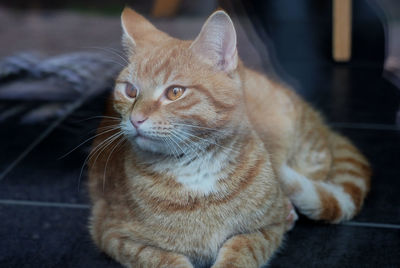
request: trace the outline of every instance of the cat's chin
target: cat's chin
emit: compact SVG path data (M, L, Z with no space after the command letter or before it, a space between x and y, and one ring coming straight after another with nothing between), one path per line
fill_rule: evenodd
M146 137L140 136L136 136L133 141L134 143L140 150L153 153L162 154L167 154L166 149L162 142L162 141L157 140L153 139L150 139Z

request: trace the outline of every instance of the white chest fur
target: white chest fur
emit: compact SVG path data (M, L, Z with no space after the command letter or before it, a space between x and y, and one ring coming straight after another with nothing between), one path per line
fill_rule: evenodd
M215 154L210 152L194 160L188 164L184 161L176 165L171 172L176 181L180 183L184 186L189 190L206 195L218 190L217 182L220 178L225 177L227 170L227 159L233 157L223 150Z
M218 180L220 174L221 168L220 164L217 161L213 162L205 162L197 160L187 166L181 168L181 170L175 172L176 180L183 185L191 190L205 194L208 194L216 191L216 183Z
M189 165L183 166L175 172L176 180L191 190L207 195L208 194L216 191L217 189L216 185L218 180L222 176L224 175L223 168L226 164L227 156L225 152L221 151L215 155L211 153L204 155L201 159L197 159L191 162Z

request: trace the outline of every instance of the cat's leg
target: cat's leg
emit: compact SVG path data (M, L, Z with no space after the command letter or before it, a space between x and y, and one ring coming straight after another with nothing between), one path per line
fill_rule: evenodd
M311 110L306 110L300 119L298 129L293 136L293 144L291 144L286 163L280 166L280 177L283 189L294 205L301 213L312 219L323 220L333 223L351 219L358 212L369 189L371 173L368 161L349 140L327 128L317 114Z
M104 234L101 240L101 249L105 251L109 255L126 267L159 268L193 268L193 267L190 261L186 256L179 254L162 250L151 246L136 242L127 234L121 233L121 230L115 231L110 230Z
M321 196L317 189L319 185L324 183L328 178L332 163L332 154L330 150L327 129L323 128L311 128L298 137L291 151L291 154L286 163L281 166L279 174L283 190L300 213L312 219L318 219L335 220L338 214L335 210L334 206L324 209L320 199ZM325 218L329 215L329 219ZM329 210L329 213L325 213Z
M303 214L312 219L319 220L324 220L333 223L351 219L360 209L364 199L369 189L369 184L371 173L368 161L365 158L349 140L338 134L328 129L321 127L316 127L301 139L298 142L297 150L293 150L291 157L287 163L281 166L280 173L280 178L285 192L289 197L297 209Z
M351 219L360 209L364 199L369 189L370 171L368 161L345 139L340 137L340 142L334 145L332 166L328 176L325 180L317 180L311 179L286 165L281 166L280 176L284 190L292 202L301 213L312 219L319 220L323 220L334 223Z
M139 268L194 268L189 259L181 254L163 250L144 243L140 236L140 228L136 227L132 222L128 222L124 220L124 210L122 207L117 215L116 210L111 209L102 201L97 201L92 211L92 216L90 226L90 231L94 241L100 249L126 267Z
M224 243L219 252L215 263L211 268L257 268L266 264L274 253L279 247L282 241L284 233L287 228L286 224L277 224L260 229L258 232L233 236Z

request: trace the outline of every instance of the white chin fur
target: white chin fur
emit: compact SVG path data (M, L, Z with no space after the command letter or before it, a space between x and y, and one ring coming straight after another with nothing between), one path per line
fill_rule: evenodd
M161 143L156 141L150 140L139 136L134 138L134 141L139 148L145 151L148 151L156 153L163 153L164 149Z

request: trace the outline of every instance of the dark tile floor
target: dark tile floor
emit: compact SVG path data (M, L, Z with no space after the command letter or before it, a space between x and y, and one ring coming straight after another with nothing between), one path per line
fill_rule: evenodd
M338 225L326 225L301 218L294 229L288 234L284 246L270 263L270 267L400 267L400 132L395 123L395 116L399 107L400 97L399 90L382 78L382 60L375 54L369 56L371 47L358 45L354 60L348 64L334 64L325 53L327 38L322 34L321 39L313 49L293 51L287 42L305 45L301 40L314 37L303 32L310 24L310 18L297 17L293 28L289 22L279 23L283 15L274 17L274 31L269 33L281 66L302 96L324 113L328 122L334 128L346 135L363 151L371 162L374 172L371 191L360 214L350 222ZM89 209L85 171L80 179L81 170L90 145L82 146L64 158L58 159L90 136L98 123L98 118L81 122L83 118L101 115L106 93L78 108L28 154L17 166L0 181L0 267L120 267L97 250L89 238L87 227ZM50 122L34 126L22 127L16 123L18 118L13 117L0 123L0 167L2 171L47 128ZM375 49L381 46L382 38L378 38L370 45ZM373 20L376 36L383 36ZM321 27L329 27L329 20L325 20ZM275 7L266 5L260 11ZM301 36L300 41L292 39L296 36Z

